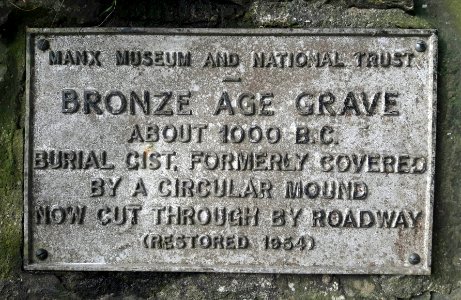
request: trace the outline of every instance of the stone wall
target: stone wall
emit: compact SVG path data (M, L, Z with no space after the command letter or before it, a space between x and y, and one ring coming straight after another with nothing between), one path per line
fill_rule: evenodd
M168 1L148 0L129 1L115 0L104 1L82 0L2 0L0 4L0 244L0 298L22 299L28 297L35 299L73 298L110 299L114 298L191 299L354 299L360 298L375 299L461 299L461 73L461 2L457 0L281 0L274 1L250 0L172 0ZM116 272L25 272L21 269L22 217L22 165L24 130L25 46L25 27L87 27L91 26L188 27L291 27L310 28L314 27L407 28L437 28L440 36L438 115L434 236L433 241L433 272L431 276L274 275L239 274Z

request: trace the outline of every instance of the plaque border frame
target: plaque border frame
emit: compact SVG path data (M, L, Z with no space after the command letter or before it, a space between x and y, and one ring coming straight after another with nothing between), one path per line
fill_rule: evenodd
M251 28L245 29L233 28L130 28L116 27L118 28L26 28L26 70L24 155L23 214L23 268L28 271L148 271L171 272L216 272L239 273L273 273L296 274L388 274L419 275L430 275L432 262L432 246L435 168L436 148L437 102L438 40L436 29L398 29L390 28L380 29L358 28L335 28L331 29L317 28L302 29L284 28ZM291 268L252 266L229 266L223 265L211 267L199 264L188 266L170 266L166 264L152 266L143 264L119 264L115 265L94 263L34 263L32 257L32 231L29 227L31 223L31 214L32 194L29 190L32 186L31 164L32 160L32 137L31 133L32 121L30 117L33 111L34 81L32 72L34 65L35 44L37 35L94 35L92 34L157 35L166 35L263 36L334 36L393 37L421 37L430 38L431 42L427 46L428 55L432 54L429 58L429 70L433 72L433 80L429 82L432 93L427 95L432 103L432 114L428 114L432 132L432 136L429 154L431 158L430 184L428 184L424 206L427 217L425 226L429 229L424 232L425 247L427 254L427 259L419 265L412 265L408 262L404 267L396 266L386 266L386 271L379 267L370 266L358 269L334 266L330 271L325 272L325 266L315 267L307 267L305 271L298 268Z

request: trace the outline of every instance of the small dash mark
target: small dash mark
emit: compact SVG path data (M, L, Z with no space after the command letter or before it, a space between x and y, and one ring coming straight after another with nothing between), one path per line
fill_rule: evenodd
M225 77L222 82L240 82L242 81L240 77L234 78L236 77Z

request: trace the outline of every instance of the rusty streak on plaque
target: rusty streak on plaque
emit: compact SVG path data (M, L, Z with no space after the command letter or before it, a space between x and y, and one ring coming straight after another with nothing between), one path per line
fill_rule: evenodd
M371 274L430 274L435 143L437 38L434 30L296 29L29 29L27 44L27 112L24 174L24 266L28 270L208 271L219 272Z

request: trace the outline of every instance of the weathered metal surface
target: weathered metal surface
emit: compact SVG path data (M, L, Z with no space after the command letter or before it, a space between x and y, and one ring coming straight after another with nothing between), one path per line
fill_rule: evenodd
M432 30L281 30L71 29L31 29L28 36L28 110L25 155L25 229L24 265L30 270L132 270L240 272L430 274L435 135L437 38Z

